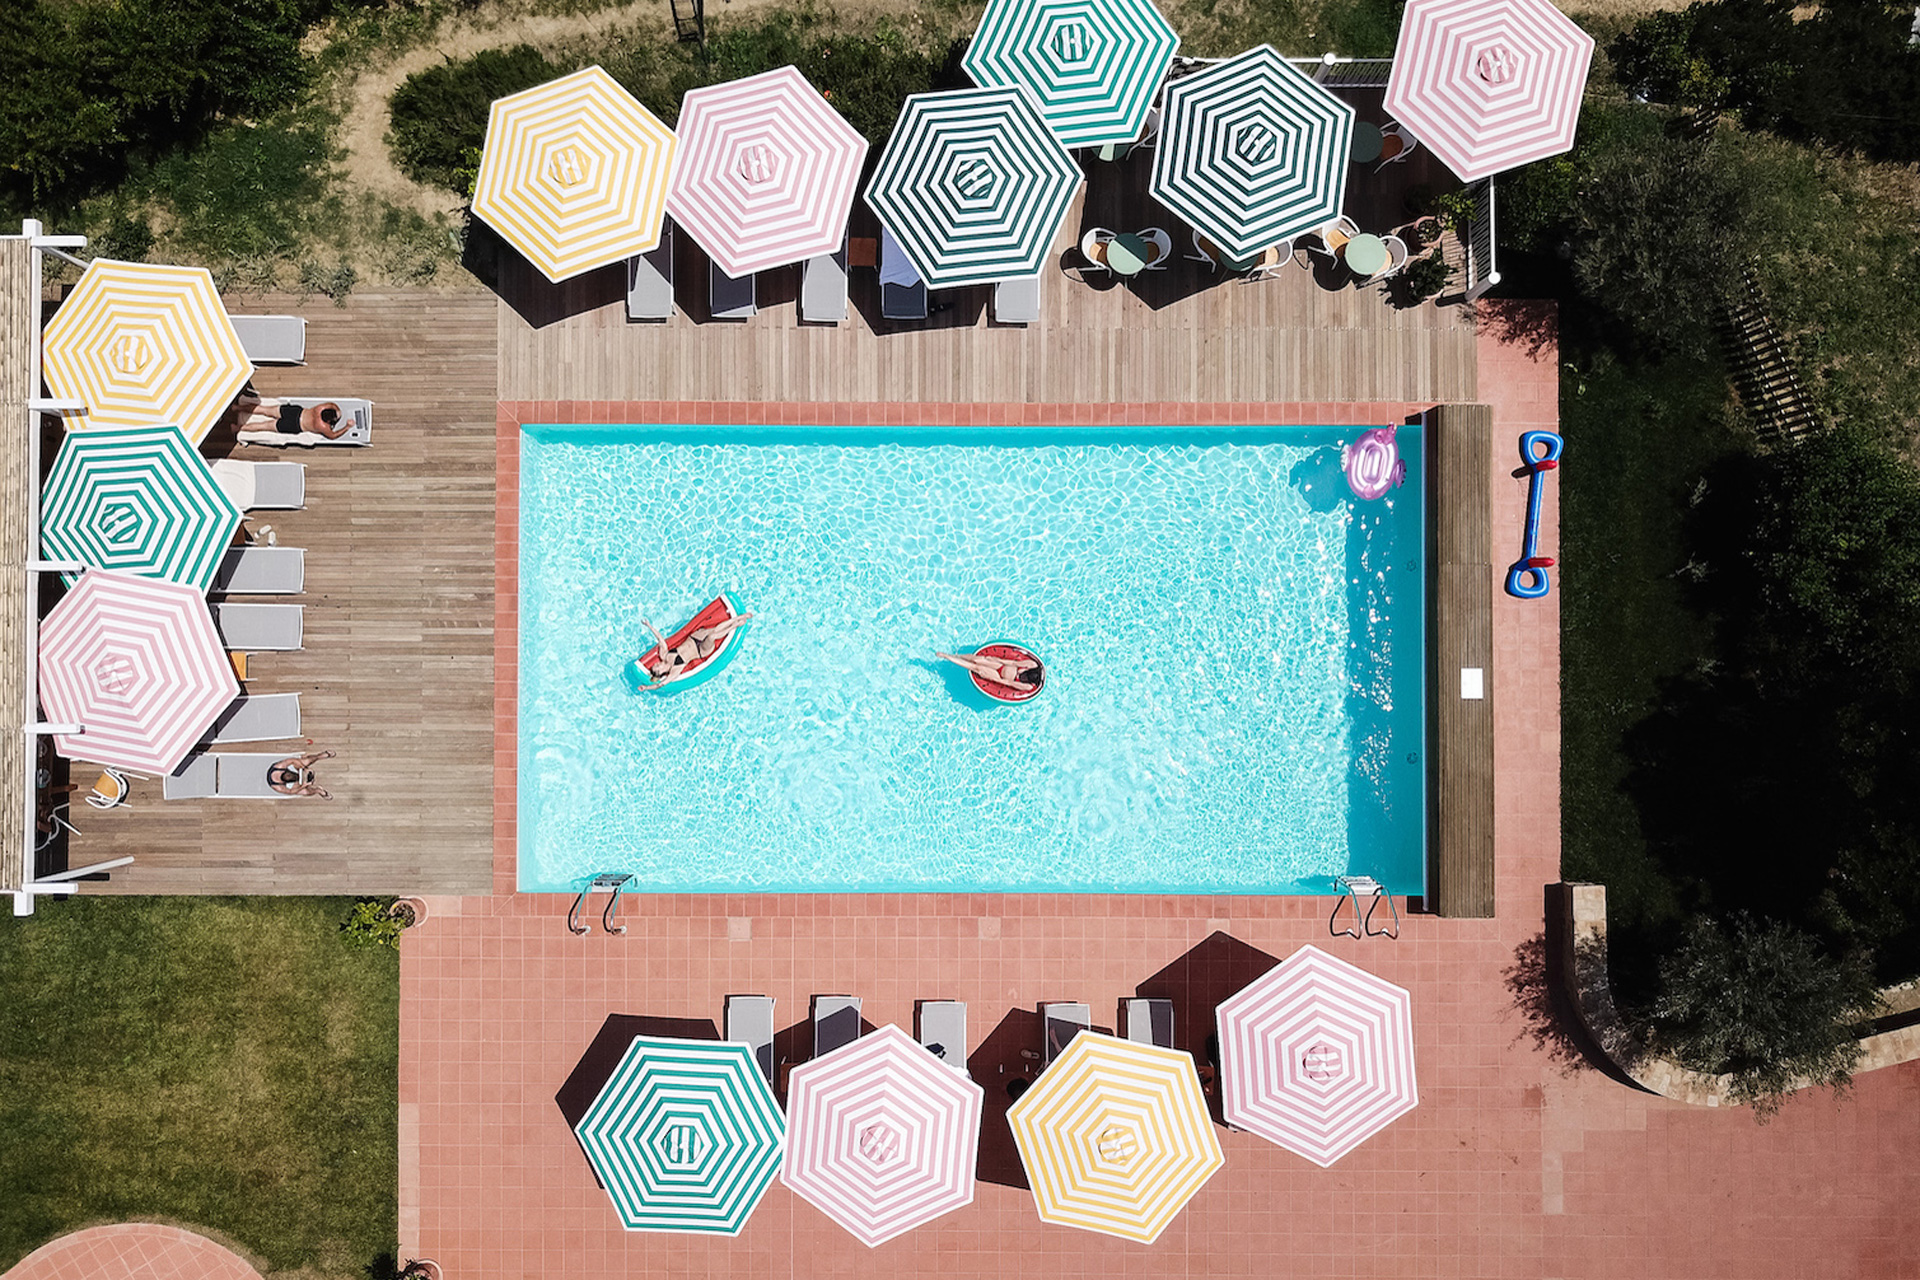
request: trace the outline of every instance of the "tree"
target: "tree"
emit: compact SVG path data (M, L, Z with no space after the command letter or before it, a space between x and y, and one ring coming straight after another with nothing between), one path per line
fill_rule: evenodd
M1730 930L1707 918L1698 919L1684 943L1661 966L1663 990L1654 1012L1654 1044L1691 1069L1729 1077L1732 1094L1765 1118L1776 1111L1789 1093L1804 1083L1844 1090L1861 1055L1858 1040L1880 1003L1868 967L1856 956L1833 958L1811 936L1785 924L1740 913L1730 921Z

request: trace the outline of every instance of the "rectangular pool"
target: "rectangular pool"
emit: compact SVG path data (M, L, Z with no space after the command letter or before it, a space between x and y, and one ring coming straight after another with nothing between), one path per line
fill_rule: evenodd
M519 509L518 885L525 892L575 891L596 872L630 872L639 890L694 892L894 892L1327 893L1336 874L1370 874L1399 895L1424 892L1423 461L1418 427L1398 431L1409 483L1378 502L1355 502L1339 467L1340 446L1365 428L891 428L536 425L523 428ZM729 668L702 686L671 695L629 693L620 669L649 643L642 615L669 633L723 589L755 616ZM1022 707L989 706L936 650L964 652L999 638L1023 643L1047 663L1045 691Z

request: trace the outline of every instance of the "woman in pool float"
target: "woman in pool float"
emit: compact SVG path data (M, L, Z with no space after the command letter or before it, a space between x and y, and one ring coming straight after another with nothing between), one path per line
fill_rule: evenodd
M1015 660L978 655L960 655L938 652L935 657L952 662L985 679L1019 690L1038 689L1043 677L1043 669L1036 658L1033 666L1023 666Z
M716 625L695 630L675 648L669 649L666 640L648 619L642 618L643 623L656 640L656 646L642 662L648 673L654 677L653 683L641 687L644 691L660 688L682 667L712 655L725 635L737 626L754 617L752 612L732 615Z

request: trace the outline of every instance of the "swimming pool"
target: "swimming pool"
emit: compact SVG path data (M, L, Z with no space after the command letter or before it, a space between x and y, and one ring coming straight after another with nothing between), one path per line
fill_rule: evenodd
M1355 503L1339 470L1339 447L1363 428L843 428L838 427L526 426L521 437L518 884L523 891L573 891L596 872L631 872L636 889L691 892L1044 891L1048 892L1327 893L1334 874L1369 874L1403 895L1424 891L1423 465L1418 427L1399 431L1410 482L1381 502ZM642 614L669 633L723 589L755 617L729 669L699 688L671 695L629 693L620 670L647 643ZM990 706L935 650L966 651L998 638L1022 642L1047 661L1046 690L1027 706Z

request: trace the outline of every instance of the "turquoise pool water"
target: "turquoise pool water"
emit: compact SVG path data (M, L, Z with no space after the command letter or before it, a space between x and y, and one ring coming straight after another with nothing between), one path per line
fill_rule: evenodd
M1399 894L1424 891L1422 465L1419 430L1399 432L1410 481L1385 501L1355 503L1338 468L1339 446L1362 428L945 429L528 426L521 439L518 879L522 891L572 891L595 872L631 872L638 889L695 892L961 891L1326 893L1335 874L1371 874ZM701 687L671 696L629 694L619 671L646 643L642 614L670 632L723 588L756 617L730 668ZM1002 637L1025 643L1047 661L1047 688L1026 707L990 707L935 650L964 651Z

